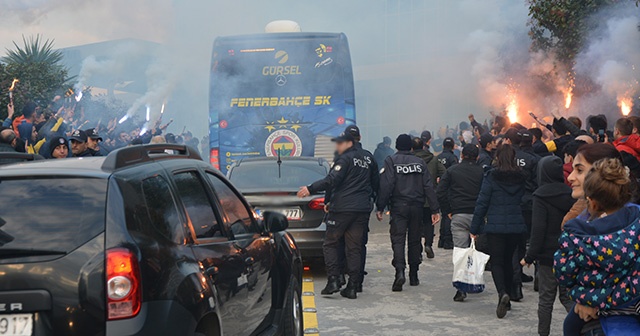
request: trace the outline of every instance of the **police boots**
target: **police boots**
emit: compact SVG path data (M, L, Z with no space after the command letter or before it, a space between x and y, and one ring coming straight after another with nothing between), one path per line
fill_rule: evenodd
M418 286L420 282L419 283L418 274L418 267L417 265L415 266L410 266L410 270L409 274L410 280L410 286Z
M353 281L349 280L347 285L346 288L340 291L341 296L351 299L356 299L357 297L357 285Z
M321 292L322 295L331 295L337 292L339 292L341 287L339 277L337 276L329 276L328 281L326 286Z
M402 290L402 288L406 281L404 269L400 268L397 268L396 271L395 279L392 287L392 291L397 292L403 291Z

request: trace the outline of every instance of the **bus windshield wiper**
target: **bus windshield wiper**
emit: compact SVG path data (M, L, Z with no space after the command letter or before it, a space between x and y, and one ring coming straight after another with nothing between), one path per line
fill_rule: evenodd
M0 249L0 258L13 258L35 256L60 255L64 255L67 253L63 251L47 250L31 249L11 248L5 249Z

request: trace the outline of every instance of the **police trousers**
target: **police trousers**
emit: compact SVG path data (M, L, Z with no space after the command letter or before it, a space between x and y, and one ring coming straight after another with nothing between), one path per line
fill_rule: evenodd
M327 229L323 246L323 252L325 260L326 271L328 276L338 276L343 273L342 264L340 255L344 253L344 258L346 262L346 267L350 282L358 283L362 283L362 255L363 235L368 225L370 213L342 213L330 213L327 220ZM341 244L342 240L344 240L344 245ZM339 251L344 248L344 252Z
M405 245L408 245L408 262L410 266L418 266L421 262L421 256L422 250L421 243L423 219L423 206L404 205L400 206L391 206L390 236L393 252L393 256L392 265L397 269L406 269L405 249Z

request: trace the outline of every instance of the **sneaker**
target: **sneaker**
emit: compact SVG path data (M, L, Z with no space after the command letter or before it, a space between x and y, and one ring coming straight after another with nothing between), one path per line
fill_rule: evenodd
M467 296L468 295L464 292L458 290L455 295L453 299L453 301L458 302L463 302Z
M508 294L502 294L500 297L498 305L496 310L496 314L499 319L501 319L505 317L509 308L510 300L510 298Z

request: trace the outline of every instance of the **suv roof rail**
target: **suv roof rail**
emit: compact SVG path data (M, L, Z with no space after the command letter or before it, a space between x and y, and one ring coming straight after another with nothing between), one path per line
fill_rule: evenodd
M111 171L142 163L160 160L179 159L189 159L202 160L201 156L191 148L185 145L173 144L150 144L146 145L142 145L125 147L111 152L106 158L102 166L103 170Z
M26 161L44 160L45 159L41 155L16 152L0 152L0 159L4 160L5 159L10 159Z

